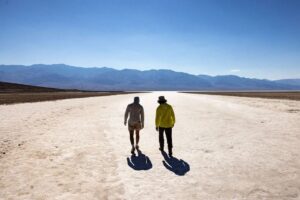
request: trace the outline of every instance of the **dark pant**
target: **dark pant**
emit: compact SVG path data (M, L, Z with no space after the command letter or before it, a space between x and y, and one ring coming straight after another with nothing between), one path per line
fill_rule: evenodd
M160 148L163 149L164 147L164 133L165 131L166 135L168 146L169 153L172 153L172 146L173 148L172 141L172 128L165 128L159 127L159 138Z

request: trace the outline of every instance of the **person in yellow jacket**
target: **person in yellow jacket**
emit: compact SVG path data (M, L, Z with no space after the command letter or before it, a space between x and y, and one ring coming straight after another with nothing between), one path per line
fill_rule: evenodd
M173 109L171 105L167 104L167 101L164 96L160 96L158 100L159 105L156 110L156 117L155 121L156 125L156 129L159 133L159 142L160 146L159 150L163 152L164 150L164 132L165 132L167 140L168 146L169 156L172 157L172 150L173 146L172 141L172 128L174 127L175 121L175 115Z

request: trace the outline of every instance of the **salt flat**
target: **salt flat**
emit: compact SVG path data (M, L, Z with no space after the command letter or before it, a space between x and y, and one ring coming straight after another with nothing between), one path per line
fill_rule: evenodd
M135 170L129 166L127 158L130 158L130 150L129 135L123 123L123 117L127 104L131 103L135 94L98 97L0 106L0 199L28 199L32 200L39 199L73 199L141 199L145 200L162 199L279 199L300 199L300 101L201 95L170 92L138 93L145 110L145 127L142 131L140 145L143 154L149 157L152 166L145 170ZM177 119L173 132L174 156L189 165L189 169L181 175L167 169L163 163L164 159L158 149L158 134L155 130L154 121L158 95L164 95L173 106Z

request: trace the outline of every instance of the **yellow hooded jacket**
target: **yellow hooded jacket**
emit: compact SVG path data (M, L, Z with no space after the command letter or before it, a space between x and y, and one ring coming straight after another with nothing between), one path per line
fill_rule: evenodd
M161 104L157 107L156 114L156 118L155 123L156 121L156 127L169 128L174 126L175 122L175 115L172 106L166 103L162 104Z

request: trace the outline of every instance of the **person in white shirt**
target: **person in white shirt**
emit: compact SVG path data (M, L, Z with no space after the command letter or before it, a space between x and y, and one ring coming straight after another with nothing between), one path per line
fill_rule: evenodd
M139 144L138 146L139 140L139 134L140 130L144 128L144 111L143 106L139 104L140 100L139 97L134 97L134 102L128 105L125 112L124 119L124 124L126 127L128 116L129 116L128 124L128 128L130 136L130 141L132 146L131 151L131 152L133 155L136 148L138 152L139 150ZM134 133L135 131L136 139L136 144L134 147Z

